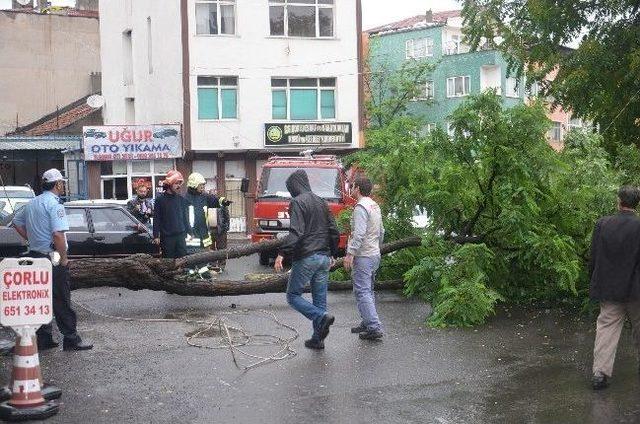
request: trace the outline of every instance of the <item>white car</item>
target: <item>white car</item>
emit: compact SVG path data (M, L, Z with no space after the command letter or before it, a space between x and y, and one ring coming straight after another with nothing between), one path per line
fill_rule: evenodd
M36 197L34 191L27 185L23 186L0 186L0 208L5 214L10 214L24 206L32 199Z

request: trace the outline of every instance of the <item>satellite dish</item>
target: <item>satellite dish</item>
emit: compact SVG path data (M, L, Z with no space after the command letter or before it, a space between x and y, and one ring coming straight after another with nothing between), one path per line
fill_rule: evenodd
M105 100L103 96L99 95L92 95L88 97L86 101L87 105L88 105L93 108L100 108L105 104Z
M25 6L31 3L31 5L33 0L17 0L17 1L20 5Z

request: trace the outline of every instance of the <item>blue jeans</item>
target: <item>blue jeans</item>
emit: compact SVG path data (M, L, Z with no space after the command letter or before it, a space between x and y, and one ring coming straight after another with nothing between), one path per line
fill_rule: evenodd
M312 321L313 329L313 334L312 339L316 340L320 340L318 328L321 320L326 313L326 303L328 282L329 278L330 258L323 254L313 254L305 258L293 262L287 288L287 302L296 310ZM306 284L310 284L313 304L306 300L303 295Z
M375 304L375 295L373 289L376 273L379 267L381 258L377 256L372 257L356 256L353 261L352 276L353 288L359 312L362 320L361 324L365 326L368 331L383 331L382 325L378 316Z

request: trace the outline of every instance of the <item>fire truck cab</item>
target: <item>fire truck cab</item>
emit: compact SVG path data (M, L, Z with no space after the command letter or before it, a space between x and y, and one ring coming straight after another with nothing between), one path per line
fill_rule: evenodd
M254 211L255 229L251 236L252 242L257 242L267 239L284 237L288 234L290 221L288 208L291 197L286 187L286 180L296 169L303 169L307 173L312 191L327 201L334 217L347 207L354 206L355 202L349 195L348 190L349 178L341 162L336 156L328 155L313 155L308 152L303 152L301 157L286 157L276 156L272 157L263 165L258 183ZM276 257L277 251L260 253L260 264L268 265L271 259ZM340 241L340 248L345 249L347 241L347 234L341 234Z

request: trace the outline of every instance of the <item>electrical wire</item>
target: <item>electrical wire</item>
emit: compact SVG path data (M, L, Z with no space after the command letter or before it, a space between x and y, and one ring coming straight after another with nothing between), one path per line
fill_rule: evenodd
M186 337L186 342L189 346L213 350L229 350L234 364L240 370L245 372L270 363L286 360L294 357L298 354L291 345L299 336L299 332L293 327L283 322L272 312L263 309L255 311L246 310L222 313L223 316L213 316L213 320L201 320L174 318L137 318L116 316L95 311L80 302L72 301L75 305L91 314L107 319L128 322L155 323L186 323L206 326ZM253 313L268 318L279 326L294 334L288 338L270 334L251 334L238 324L233 324L225 319L225 316L244 315L248 316ZM205 344L197 343L193 340L205 334L210 333L216 326L220 335L215 344ZM268 356L262 356L247 352L246 347L277 346L278 351ZM240 362L241 357L251 358L252 362L244 363Z

